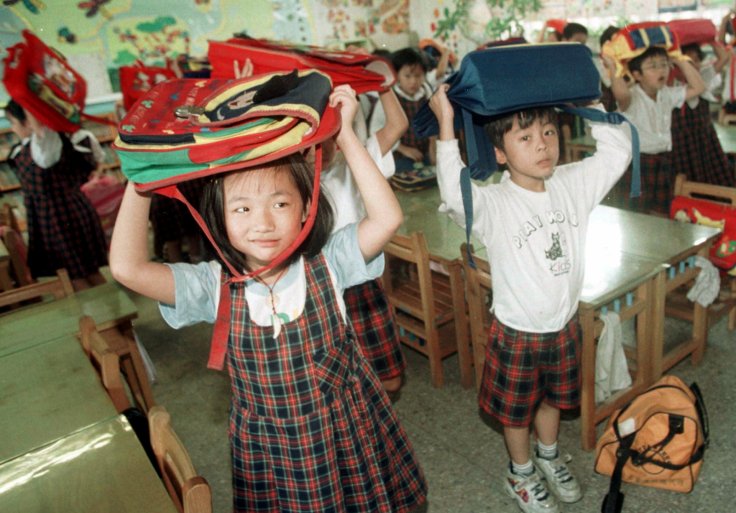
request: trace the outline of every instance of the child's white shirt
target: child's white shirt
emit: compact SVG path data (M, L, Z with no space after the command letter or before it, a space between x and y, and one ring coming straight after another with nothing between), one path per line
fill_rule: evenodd
M160 303L159 309L164 320L174 329L202 322L215 322L220 295L222 265L216 261L195 264L181 263L167 264L173 272L175 284L175 303L171 305ZM325 257L332 284L335 290L339 309L344 321L346 319L344 302L342 298L344 289L377 278L382 274L384 262L383 254L379 254L369 262L365 262L359 248L357 236L357 225L353 224L333 234L322 251ZM287 272L273 285L273 293L277 298L277 313L288 315L289 321L299 317L303 311L306 299L306 278L303 257L288 267ZM260 326L271 326L273 322L269 289L259 281L252 279L246 281L246 299L251 320Z
M472 185L474 223L472 232L484 243L489 259L493 281L493 311L501 323L516 329L533 333L556 332L563 328L576 312L583 284L586 234L590 212L603 198L624 173L631 159L631 142L629 129L605 124L591 123L593 136L597 142L597 150L594 155L581 161L559 166L545 183L546 191L539 193L523 189L507 178L496 185ZM457 140L438 141L437 175L444 208L459 225L464 227L465 221L459 176L464 165L460 156Z
M393 90L397 96L413 101L417 101L430 98L432 94L432 90L429 84L424 82L415 95L409 95L400 88L398 82L393 86ZM382 103L380 101L375 104L373 114L370 120L370 125L368 130L369 134L374 134L379 130L385 126L386 122L385 114ZM398 141L392 149L394 150L398 147L399 143ZM409 119L409 123L411 123L412 119Z
M349 224L356 223L363 219L366 213L362 198L342 152L338 152L333 162L328 169L322 171L320 183L333 209L335 223L333 233ZM395 165L392 153L388 151L385 155L381 155L380 145L375 134L369 137L365 145L370 156L386 179L390 178L395 173Z
M648 154L656 154L671 151L672 147L671 127L672 121L672 110L680 107L685 103L687 86L666 86L658 91L656 101L649 97L639 85L636 84L630 88L631 102L627 110L623 112L638 130L640 145L640 152Z

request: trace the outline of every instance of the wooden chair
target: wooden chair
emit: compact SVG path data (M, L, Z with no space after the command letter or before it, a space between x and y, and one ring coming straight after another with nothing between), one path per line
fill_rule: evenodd
M714 185L686 180L685 174L677 174L674 191L675 196L682 196L720 203L736 207L736 188ZM707 321L709 327L723 316L728 315L728 327L730 331L736 329L736 276L728 275L725 285L723 283L720 296L707 309ZM693 309L680 297L667 304L667 314L679 318L693 322Z
M126 392L121 373L119 357L109 346L107 342L97 330L91 318L85 315L84 328L80 319L80 327L82 327L82 345L119 414L132 407L131 402Z
M423 233L417 232L407 236L396 234L383 250L387 259L383 277L383 283L399 329L401 342L429 358L432 385L440 388L444 381L442 359L458 351L462 384L469 387L472 380L470 355L465 318L461 266L458 260L449 261L441 258L430 258L426 241ZM430 269L430 260L442 265L448 274Z
M473 260L475 267L471 266L467 249L468 245L464 242L461 246L461 252L463 259L463 268L465 280L465 293L468 306L468 317L470 336L472 346L476 388L480 388L491 319L490 310L491 305L492 283L489 263L473 254Z
M163 481L172 500L179 511L183 513L212 513L212 508L211 488L205 478L197 474L187 450L171 426L170 415L163 406L155 406L148 413L149 427L151 443Z
M155 405L151 386L142 364L137 367L133 362L133 357L141 358L136 341L124 335L116 328L109 329L99 332L93 318L85 315L79 318L79 334L80 342L85 352L89 355L91 351L91 342L96 335L104 339L106 347L116 356L116 362L118 373L123 375L136 407L145 414Z
M58 269L56 278L35 283L0 293L0 307L9 306L15 306L25 301L42 299L47 296L52 296L56 299L60 299L64 297L74 295L74 290L66 269Z
M0 237L7 250L14 279L15 287L20 287L32 284L35 280L32 277L27 261L27 248L21 234L15 229L8 225L0 226Z

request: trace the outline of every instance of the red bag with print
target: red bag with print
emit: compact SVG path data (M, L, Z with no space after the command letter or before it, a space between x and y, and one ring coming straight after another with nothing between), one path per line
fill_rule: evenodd
M4 60L4 70L3 83L9 95L43 124L56 131L73 132L79 130L85 104L87 89L85 79L68 64L64 56L48 46L30 31L24 29L22 33L25 40L8 48L8 54Z
M329 76L335 87L344 84L349 84L358 94L370 91L385 91L395 83L395 73L389 62L374 55L342 51L332 51L322 48L304 45L300 46L275 43L267 40L244 37L237 37L224 41L209 41L208 58L212 67L212 78L242 78L242 74L247 68L246 61L250 60L253 75L294 70L318 69Z
M130 110L137 100L141 98L151 89L156 85L167 80L177 78L175 73L170 67L150 66L146 66L140 61L136 61L135 65L123 66L119 68L120 89L123 97L123 104L126 111Z

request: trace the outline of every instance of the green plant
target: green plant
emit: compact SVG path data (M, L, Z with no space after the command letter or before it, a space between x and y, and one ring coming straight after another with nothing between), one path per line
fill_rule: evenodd
M532 13L538 12L541 8L541 0L484 0L491 14L490 19L485 27L483 35L487 41L501 39L522 34L523 30L522 22ZM475 2L481 0L454 0L454 6L450 8L444 8L442 12L443 16L438 19L434 36L447 40L453 31L458 30L467 36L465 29L470 21L469 17L471 8Z

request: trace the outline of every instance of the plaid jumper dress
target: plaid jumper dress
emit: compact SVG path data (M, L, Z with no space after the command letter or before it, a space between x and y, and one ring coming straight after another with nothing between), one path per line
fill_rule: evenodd
M232 319L228 347L228 360L233 398L230 427L233 467L234 509L238 512L346 512L407 512L424 502L426 493L424 476L415 459L412 447L398 421L380 384L353 341L353 336L341 318L336 296L324 258L321 254L305 261L306 295L304 311L297 319L285 323L275 339L273 326L257 326L250 319L243 282L230 285Z
M32 160L30 143L23 146L13 160L23 193L26 210L29 239L28 264L33 277L55 275L57 268L65 268L72 279L80 279L92 274L107 263L105 236L98 216L93 207L80 188L95 167L92 154L83 154L74 149L71 142L65 134L60 134L63 146L60 161L46 169L41 168Z
M363 354L381 380L386 380L400 376L406 367L406 362L403 355L395 324L393 313L380 282L376 280L372 280L346 289L343 295L345 301L347 314Z
M710 115L709 102L701 98L696 108L692 109L685 103L680 109L674 109L672 114L673 166L675 174L681 173L685 174L688 180L730 187L736 186L736 176L733 164L730 163L721 146Z

